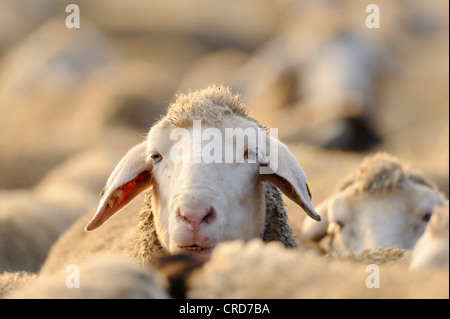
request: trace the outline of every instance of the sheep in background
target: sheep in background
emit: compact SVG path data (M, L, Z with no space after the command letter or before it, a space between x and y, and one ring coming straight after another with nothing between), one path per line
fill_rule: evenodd
M240 128L260 132L261 127L245 110L238 95L233 95L228 88L212 86L206 89L179 96L170 106L166 115L150 129L147 140L134 147L123 157L110 176L102 194L98 209L91 221L85 217L73 225L54 246L42 270L46 272L63 267L69 262L76 263L90 254L112 251L130 254L139 261L146 262L159 253L176 253L180 252L208 254L221 242L238 238L248 240L257 236L266 241L280 240L288 248L296 245L289 226L281 194L273 184L304 209L309 216L316 220L321 219L312 206L305 174L287 147L271 136L265 141L272 143L269 155L267 145L257 145L248 138L246 149L237 150L234 139L221 141L219 146L237 157L238 163L223 163L222 153L219 162L210 163L191 161L175 163L170 153L180 141L170 140L170 134L176 129L187 128L191 137L185 146L190 157L194 148L190 143L193 133L193 121L198 120L209 128L218 128L224 137L224 128ZM83 232L80 223L88 223L86 229L91 231L97 228L144 190L150 187L137 221L136 208L127 212L128 207L96 232ZM267 169L270 174L260 174L260 170ZM277 156L278 168L273 170Z
M93 25L86 20L85 26L75 33L61 26L61 16L55 16L47 21L43 21L5 53L0 61L0 124L4 132L0 137L0 148L9 150L0 154L0 171L4 177L0 183L0 187L27 187L36 185L42 176L58 163L74 152L87 145L87 136L80 131L95 132L99 125L99 121L90 122L82 119L86 113L83 106L78 103L74 105L72 101L78 100L84 89L85 83L114 61L114 54L111 46L105 36ZM95 116L95 108L90 107L89 117Z
M0 271L16 271L20 270L32 272L38 272L51 247L61 234L78 218L87 211L95 208L97 201L96 190L102 186L105 177L114 166L114 158L118 157L116 151L100 147L96 147L74 156L48 173L34 189L6 190L0 191Z
M170 297L166 291L167 285L165 278L151 267L147 266L138 265L122 257L112 256L101 256L101 257L89 259L80 265L73 265L65 272L59 272L38 277L35 281L31 280L24 284L11 289L2 296L8 298L57 299L61 298L66 299L146 299L151 298L166 299Z
M114 140L114 148L118 149L123 145L130 145L128 139L129 131L133 131L133 144L136 140L136 128L143 133L163 110L161 105L171 97L173 84L176 78L172 70L162 66L168 63L146 58L144 62L132 55L125 58L118 58L118 48L110 42L111 38L86 19L78 32L61 26L61 21L65 21L65 16L58 15L38 25L33 31L2 55L0 61L0 122L3 132L0 136L0 188L9 188L34 187L44 175L67 158L86 148L101 145L105 146ZM126 41L118 46L128 51Z
M317 224L313 224L305 220L302 226L302 232L306 239L318 242L328 234L327 238L331 243L331 250L354 250L359 251L366 248L385 247L397 246L404 249L412 249L418 239L422 235L436 205L443 204L446 200L432 183L419 174L408 169L392 156L385 153L377 153L376 155L366 158L355 173L350 174L341 184L337 193L324 200L317 208L323 217L323 221Z
M448 203L444 206L436 206L436 207L428 225L427 226L425 232L419 240L414 248L412 255L411 267L415 268L426 267L449 266L449 207Z
M23 279L22 283L13 282L0 288L4 288L1 297L12 298L169 298L217 298L261 298L265 299L276 298L448 298L448 283L448 269L438 269L432 272L408 268L410 254L406 251L396 248L378 248L357 253L323 256L307 250L286 249L280 242L266 243L256 238L246 242L239 240L220 243L209 258L190 254L165 255L152 260L150 264L142 265L133 263L121 256L97 256L80 263L80 289L67 289L66 282L70 274L60 271L56 274L47 274Z
M249 95L249 109L261 112L269 124L278 127L284 126L286 137L311 143L329 149L366 151L381 141L380 135L374 122L374 117L377 113L376 105L380 80L390 78L396 65L394 58L383 39L373 33L365 33L360 27L356 28L349 25L350 16L345 17L342 2L326 1L317 3L307 3L291 2L289 11L293 15L287 15L279 33L257 49L252 57L234 72L227 82ZM253 78L255 73L259 74L258 79Z
M380 257L384 251L378 250L376 259L370 254L365 256L354 255L355 261L330 260L308 251L288 250L276 242L264 243L260 240L254 239L247 243L239 240L221 244L213 253L210 260L186 277L187 298L247 298L251 299L292 298L449 298L448 283L449 276L448 269L438 269L434 272L409 269L405 257L399 255L399 262L393 262L393 255L389 256L387 264ZM377 269L379 275L378 282L374 269Z
M6 191L0 192L1 207L0 212L0 271L15 271L20 270L37 272L44 261L51 247L61 233L68 228L75 219L84 211L95 205L95 198L80 189L73 188L70 193L60 193L53 201L39 198L34 192L26 191Z

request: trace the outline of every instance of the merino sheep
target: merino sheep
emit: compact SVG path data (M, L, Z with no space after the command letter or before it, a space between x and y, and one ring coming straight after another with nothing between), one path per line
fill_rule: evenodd
M448 204L444 206L436 206L435 210L426 228L425 232L419 240L414 248L412 255L411 267L415 268L426 267L449 266L449 205Z
M98 210L90 221L85 216L69 230L53 248L43 268L44 272L58 268L88 255L109 251L128 253L141 262L146 262L159 253L176 253L183 252L209 255L220 242L235 239L248 240L257 236L265 241L280 241L287 247L296 247L281 195L277 187L300 206L313 219L320 220L311 203L311 197L304 172L286 146L266 133L256 120L247 113L238 95L233 95L229 88L221 86L212 86L204 90L179 95L174 103L170 105L166 115L150 129L147 140L134 147L123 157L110 176L102 193ZM136 210L130 211L125 210L96 232L83 232L80 224L88 222L86 230L91 231L97 228L144 190L149 188L137 222ZM226 139L214 144L213 150L215 158L213 162L203 161L207 147L217 141L217 134ZM243 144L239 144L237 136L227 137L226 129L245 130L249 135L244 138ZM210 140L203 148L196 147L196 135ZM207 129L199 133L195 125L206 125ZM185 157L177 162L176 157L181 149ZM232 162L227 162L226 154L234 156ZM250 137L252 131L258 139L258 143Z
M71 265L64 271L37 277L35 280L30 280L26 283L22 285L9 290L10 291L3 296L7 298L57 299L61 298L66 299L138 299L147 299L151 298L166 299L170 297L166 291L167 284L164 277L158 272L151 267L147 266L138 265L120 256L103 256L90 259L79 265Z
M323 217L323 222L316 225L312 224L305 220L302 226L302 231L305 238L316 242L327 236L331 241L331 250L354 250L359 251L366 248L385 247L397 246L404 249L412 249L420 236L422 235L436 205L445 203L444 195L438 191L436 186L421 175L405 167L393 156L380 152L373 156L366 158L355 173L350 174L341 184L337 193L324 200L317 208Z
M449 298L448 269L438 269L434 272L410 269L403 255L399 256L399 262L390 262L393 258L392 249L386 249L389 262L385 263L381 257L384 249L378 249L374 255L379 256L374 259L372 254L355 255L353 260L330 260L309 251L287 250L277 242L265 243L258 239L254 239L246 243L240 240L223 243L214 251L209 261L205 262L203 266L192 271L186 278L187 298L241 298L245 299L300 298Z

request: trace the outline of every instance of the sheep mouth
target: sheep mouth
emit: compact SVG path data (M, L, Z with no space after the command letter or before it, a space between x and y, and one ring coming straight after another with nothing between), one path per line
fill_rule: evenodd
M206 247L193 244L194 245L179 246L177 247L181 250L186 253L195 254L209 254L213 249L213 247Z

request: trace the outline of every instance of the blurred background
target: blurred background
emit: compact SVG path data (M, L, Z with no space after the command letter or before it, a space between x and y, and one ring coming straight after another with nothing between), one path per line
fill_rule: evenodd
M177 93L223 83L241 94L250 111L263 125L278 129L278 137L289 145L308 176L315 206L331 192L342 177L356 168L363 157L380 150L392 153L433 180L448 196L449 138L449 2L445 0L302 1L298 0L232 0L226 1L192 0L151 1L145 0L71 0L0 0L0 200L0 210L19 211L26 209L38 212L38 207L51 207L57 211L70 210L70 220L96 207L97 198L110 172L126 150L139 141ZM80 9L80 28L66 29L66 5L76 3ZM366 5L376 3L380 10L380 28L366 28ZM294 224L302 222L302 213L289 202L288 211ZM35 201L27 208L17 206L26 197Z

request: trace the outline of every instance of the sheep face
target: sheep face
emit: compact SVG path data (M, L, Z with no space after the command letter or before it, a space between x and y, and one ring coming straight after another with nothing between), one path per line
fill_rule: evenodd
M357 196L348 192L344 192L330 199L326 205L328 213L328 227L327 232L333 237L332 248L336 250L354 250L358 251L368 248L397 246L404 249L412 249L419 238L423 233L435 206L442 202L442 198L433 190L426 186L410 182L403 190L397 190L380 194L361 194Z
M172 253L182 252L201 253L209 253L219 242L239 238L246 240L260 236L264 229L265 212L263 192L259 174L260 166L256 159L252 161L249 154L256 155L256 146L249 137L241 151L236 144L236 140L225 134L225 129L236 127L255 132L260 131L256 124L236 116L227 116L221 124L213 127L218 130L211 131L224 139L210 139L207 143L219 142L214 151L222 153L220 157L215 156L216 162L210 162L207 157L201 158L201 152L196 152L194 142L196 133L194 126L183 128L176 140L167 139L177 128L171 124L163 123L151 130L148 139L148 153L154 157L156 153L157 159L153 165L153 189L152 204L158 237L163 245ZM230 154L234 157L232 161L225 159ZM203 152L213 149L202 147ZM211 123L207 128L212 129Z
M146 141L134 147L123 157L110 176L102 193L98 210L85 230L94 230L146 188L152 187L152 210L158 238L164 248L171 253L185 252L199 254L208 254L221 242L233 239L247 240L254 237L262 237L265 225L265 198L262 182L271 182L301 207L309 216L318 221L320 217L313 208L305 174L287 147L276 139L270 136L236 104L236 97L229 94L228 90L214 87L200 92L194 92L188 96L181 96L177 101L184 106L169 108L168 114L152 127ZM203 125L199 131L197 125ZM227 134L232 128L233 134Z

